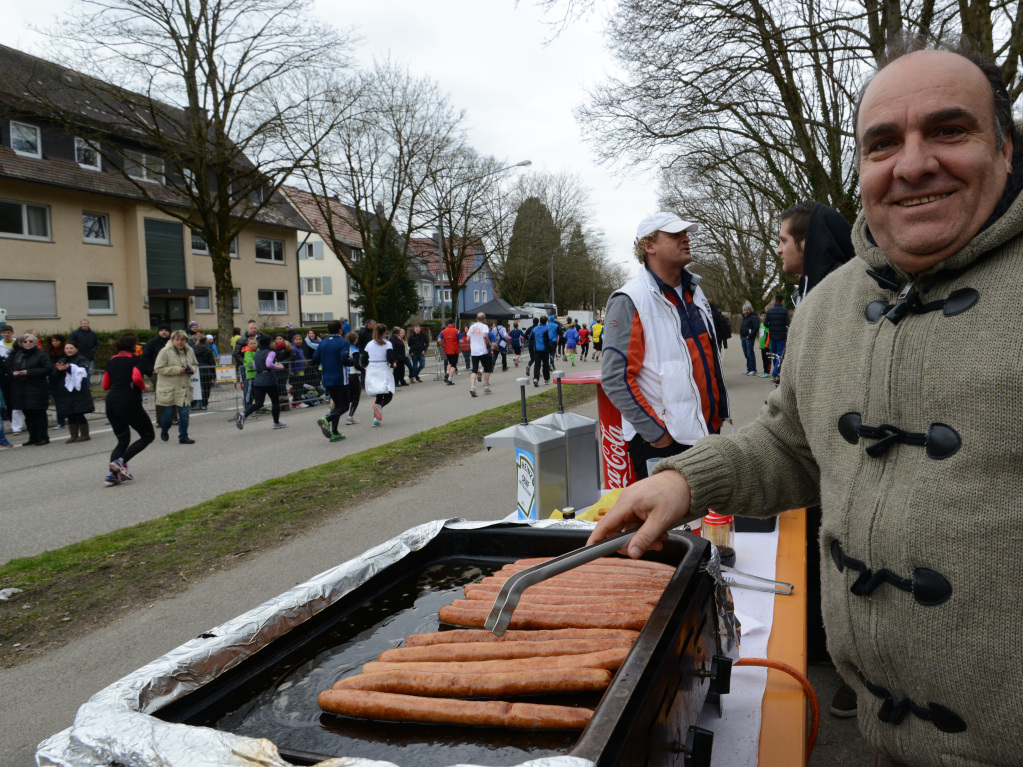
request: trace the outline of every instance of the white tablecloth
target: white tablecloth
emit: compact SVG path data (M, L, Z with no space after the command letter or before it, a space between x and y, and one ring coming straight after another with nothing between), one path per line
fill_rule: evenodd
M722 697L723 716L719 718L716 707L706 707L698 725L715 733L712 767L756 767L758 760L762 699L766 688L767 668L737 667L732 670L730 693ZM772 625L775 598L772 594L732 586L732 590L736 611L742 624L741 657L765 658ZM773 533L736 533L735 540L737 557L735 567L758 576L775 579L778 533L777 526Z

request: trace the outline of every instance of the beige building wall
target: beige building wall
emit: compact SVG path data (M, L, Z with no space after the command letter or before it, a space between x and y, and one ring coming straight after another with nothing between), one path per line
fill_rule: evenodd
M0 236L0 280L28 280L54 283L56 312L45 316L12 317L8 320L18 333L29 328L40 334L70 331L86 316L97 332L150 327L145 247L145 219L174 220L145 204L130 200L3 178L0 182L0 200L44 205L49 208L50 236L49 241ZM232 281L241 293L241 309L234 314L237 326L251 318L270 328L290 322L300 325L300 314L297 248L300 234L294 230L254 223L238 237L238 258L232 261ZM196 310L194 297L188 300L187 316L206 328L215 329L212 267L209 256L192 252L190 231L183 230L185 253L185 284L190 288L211 288L210 311ZM84 241L82 212L105 214L109 221L109 243L101 244ZM284 264L256 260L256 237L263 237L284 242ZM111 287L112 309L89 309L88 284ZM259 293L262 289L276 291L275 297L286 299L286 311L259 311Z
M324 322L330 319L344 320L349 319L349 279L346 271L338 258L319 235L310 233L304 251L305 257L299 259L299 271L302 282L301 309L303 326ZM329 278L329 293L324 292L328 287L323 278ZM305 239L305 232L302 237L299 242Z

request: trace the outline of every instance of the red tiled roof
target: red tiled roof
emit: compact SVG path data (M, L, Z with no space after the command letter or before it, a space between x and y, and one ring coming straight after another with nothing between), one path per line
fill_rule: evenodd
M436 239L431 238L412 238L409 242L410 247L423 263L427 270L435 274L441 271ZM467 284L475 267L475 258L477 251L474 245L466 245L466 258L463 260L459 284Z
M311 227L313 231L323 239L325 243L330 244L331 238L327 221L320 209L314 196L310 192L293 187L286 186L282 188L288 198ZM332 214L335 236L343 243L352 247L364 248L362 238L357 229L351 224L352 212L348 207L332 199L329 206Z

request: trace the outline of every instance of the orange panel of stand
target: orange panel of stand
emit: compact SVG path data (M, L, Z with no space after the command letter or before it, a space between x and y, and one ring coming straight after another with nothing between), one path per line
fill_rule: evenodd
M777 557L776 580L795 584L792 596L776 596L771 634L766 657L789 664L805 675L807 667L806 586L807 579L806 556L806 510L795 510L778 515L779 533ZM786 673L769 668L763 703L758 766L763 767L805 767L809 706L801 685Z

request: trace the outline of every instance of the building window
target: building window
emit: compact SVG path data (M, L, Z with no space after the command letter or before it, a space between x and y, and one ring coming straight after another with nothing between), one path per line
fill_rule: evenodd
M114 314L113 291L111 284L107 284L87 283L88 314Z
M181 171L186 188L194 194L198 192L195 182L195 173L190 169L186 168Z
M0 200L0 237L9 237L42 240L50 240L49 206Z
M487 290L486 292L485 290L481 292L481 303L486 303L487 301Z
M42 158L41 147L41 133L39 127L19 122L11 121L10 125L11 139L11 147L16 154L29 157Z
M55 281L18 280L0 279L0 305L6 309L8 320L35 318L57 318L55 286Z
M473 282L479 282L479 274L477 273L473 275Z
M334 320L334 316L332 312L322 312L318 313L302 313L302 322L322 322Z
M83 230L83 240L86 243L99 244L110 244L109 229L109 219L106 214L83 212L82 216Z
M443 293L444 293L444 297L443 300L449 302L451 299L451 290L449 289L445 289Z
M197 287L196 290L204 291L202 294L198 294L193 297L193 302L194 308L197 313L212 313L211 294L211 289L209 288Z
M287 292L283 290L258 290L258 312L261 314L286 314L288 310L287 305Z
M191 233L191 247L193 254L209 255L209 249L207 244L201 235L193 230Z
M81 138L75 137L75 153L76 161L82 168L98 171L102 169L100 152L92 144Z
M255 241L256 260L274 263L284 264L284 242L280 240L275 240L257 237Z
M353 247L351 250L351 260L354 264L361 260L363 253L362 249Z
M160 184L164 184L164 164L162 159L145 153L132 151L124 151L124 167L127 175L138 180Z
M304 286L304 292L307 294L323 294L322 279L317 277L312 277L310 278L303 278Z
M233 312L237 314L242 312L241 304L241 291L237 288L233 288Z
M474 290L474 303L479 304L480 292L479 290Z

